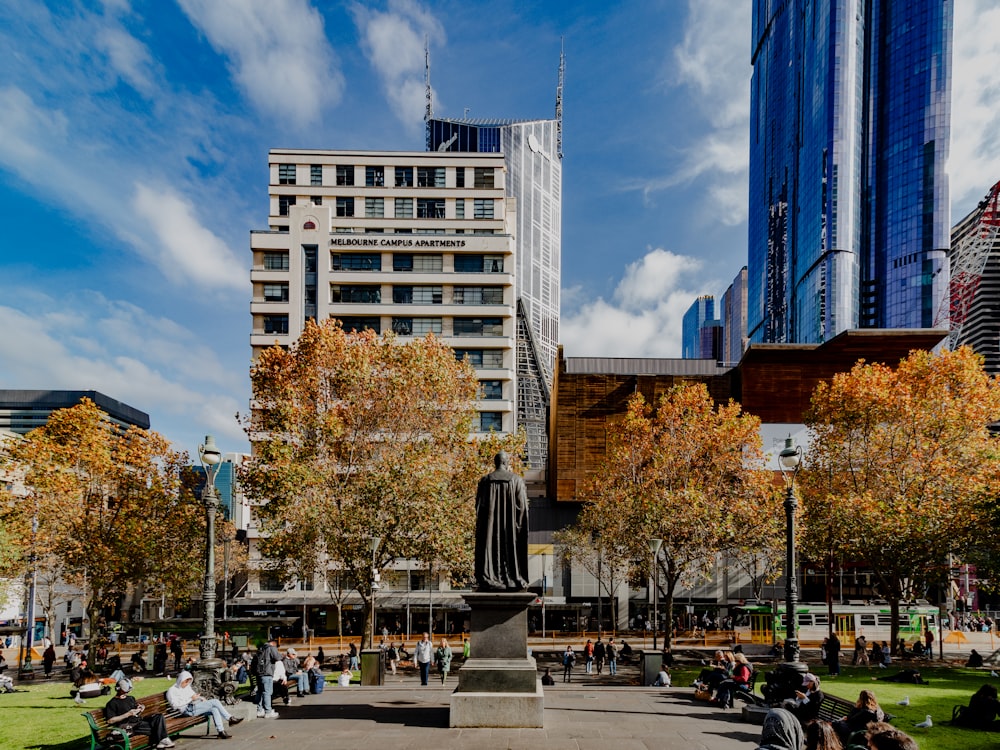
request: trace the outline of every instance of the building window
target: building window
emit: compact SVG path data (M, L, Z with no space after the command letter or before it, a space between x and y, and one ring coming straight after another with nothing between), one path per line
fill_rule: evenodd
M443 295L441 286L393 286L393 302L397 304L442 304Z
M371 187L384 187L384 167L380 166L366 166L366 186Z
M502 255L492 255L473 254L469 255L455 255L455 271L459 273L502 273L504 269L504 259Z
M438 199L417 199L417 218L443 219L445 216L445 202L443 198Z
M322 204L322 197L320 196L311 196L310 199L311 203L316 206L321 206Z
M441 273L443 266L443 256L439 254L425 254L395 253L393 256L393 271L404 272L431 273Z
M502 369L503 365L503 350L497 349L454 349L456 357L459 361L467 358L469 362L474 368L481 369Z
M334 284L330 286L330 303L337 303L364 304L377 304L381 302L381 287L373 285L340 285Z
M322 186L323 170L322 165L310 165L310 182L311 186Z
M503 304L503 288L499 286L482 287L472 286L455 286L453 292L453 296L452 303L459 305L486 305Z
M395 167L395 187L413 187L413 167Z
M265 270L276 270L285 271L289 270L289 253L281 251L269 251L264 253L263 260L263 266Z
M336 215L339 217L354 217L354 197L348 198L336 198Z
M371 330L377 333L381 333L381 322L379 317L375 316L330 316L340 321L342 329L347 332L354 331L359 332L365 330Z
M482 400L500 400L503 398L502 389L502 380L479 380L479 398Z
M503 412L479 412L479 432L486 432L495 431L497 432L502 431L502 422Z
M279 180L279 184L286 185L296 185L296 165L292 164L280 164L278 170Z
M444 167L417 167L417 187L445 187L445 171Z
M384 217L384 199L380 197L376 198L365 198L365 216L369 218L380 218Z
M465 167L457 167L456 170L456 187L461 188L465 187Z
M490 199L474 199L474 219L494 219L494 200Z
M296 204L296 196L278 196L279 214L281 216L288 216L290 207Z
M454 335L457 337L498 337L503 335L503 319L499 317L467 318L460 318L456 317L453 322L454 328Z
M263 592L280 592L284 590L284 582L276 572L262 570L258 572L259 590Z
M395 218L413 218L413 200L409 198L395 198Z
M288 334L289 326L289 319L286 313L281 315L265 315L262 320L263 324L263 330L264 334L276 334L283 335Z
M474 187L479 189L494 188L494 168L481 168L477 167L474 171Z
M455 204L455 219L465 219L465 199L456 199Z
M263 294L265 302L288 302L289 298L289 287L288 283L269 283L263 285Z
M353 165L348 166L342 165L338 165L336 168L336 185L341 186L354 186L354 169Z
M442 331L442 318L393 317L392 322L392 329L395 334L402 336L422 336L428 333L432 333L440 335Z
M381 271L381 254L377 253L331 253L331 270L338 271Z

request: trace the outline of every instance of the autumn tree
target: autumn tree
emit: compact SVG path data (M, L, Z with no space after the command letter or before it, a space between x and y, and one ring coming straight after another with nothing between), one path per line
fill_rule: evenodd
M116 427L92 401L84 398L78 406L53 412L45 425L29 433L23 440L10 442L5 459L7 466L23 472L27 497L6 497L2 509L3 521L23 539L32 541L22 546L25 555L57 560L67 579L85 590L87 616L93 627L100 607L118 601L133 586L144 582L163 587L168 594L188 589L201 572L201 546L191 542L204 535L199 506L181 490L181 468L186 462L185 454L174 452L159 434L133 427L123 431Z
M598 596L609 599L609 609L607 613L611 620L613 630L619 626L617 606L617 597L622 585L627 583L632 564L628 549L619 545L611 536L606 536L599 529L585 528L580 524L575 524L554 533L554 541L558 550L558 559L562 565L577 566L593 576L598 584ZM603 623L599 623L599 629L603 628Z
M921 596L928 584L945 581L948 553L962 557L984 531L984 509L994 504L1000 457L986 426L1000 417L1000 384L983 371L981 358L965 347L953 352L914 351L894 369L884 365L860 362L850 371L817 386L806 422L813 436L799 484L803 504L803 553L818 560L835 550L847 558L868 564L891 611L892 644L899 638L899 602Z
M622 551L623 558L641 562L638 567L648 572L651 558L647 542L652 538L663 539L657 560L664 612L672 619L674 595L679 584L691 585L699 578L710 576L718 553L735 547L739 534L737 519L780 513L769 473L764 471L758 418L742 413L739 405L732 402L716 407L703 384L677 385L661 398L654 411L638 392L630 399L624 418L609 425L607 455L595 474L588 501L577 522L583 531L600 530L607 543ZM666 629L665 643L669 645L671 628Z
M344 592L354 589L364 601L368 633L372 592L372 568L380 572L398 559L418 559L461 580L471 574L474 524L473 505L477 478L493 466L482 453L504 447L514 456L521 454L519 439L508 436L481 444L469 439L474 426L477 383L474 369L465 361L457 361L453 350L432 336L402 343L391 334L345 332L334 320L320 324L310 322L291 349L272 348L263 352L251 371L255 409L244 419L253 447L253 458L242 467L241 481L247 496L267 503L259 510L266 536L262 543L263 553L283 566L287 576L308 580L317 572L327 576L340 606ZM376 536L381 541L374 556L370 544Z

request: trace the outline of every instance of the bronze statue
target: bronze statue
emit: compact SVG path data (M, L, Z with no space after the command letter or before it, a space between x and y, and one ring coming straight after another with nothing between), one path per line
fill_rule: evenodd
M494 458L496 470L480 479L476 499L475 576L478 590L523 591L528 587L527 523L527 509L528 501L525 483L521 477L511 471L508 455L501 450Z

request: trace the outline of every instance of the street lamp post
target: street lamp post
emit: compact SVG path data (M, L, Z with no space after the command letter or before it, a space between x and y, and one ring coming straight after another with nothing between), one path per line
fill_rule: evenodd
M798 505L794 490L794 481L801 464L802 448L793 444L793 440L790 436L786 439L785 447L779 454L778 458L780 470L786 485L786 496L784 504L786 519L786 557L785 566L786 588L786 635L784 647L784 656L786 667L802 673L807 667L799 661L800 653L797 631L797 620L796 613L798 602L796 562L795 527L795 515Z
M658 538L653 538L648 541L648 545L652 556L654 586L653 595L654 612L653 623L653 646L654 652L657 648L658 614L658 570L657 557L662 544L662 539Z
M225 661L216 657L215 610L216 603L215 570L215 521L219 503L215 488L215 480L222 457L213 436L207 435L204 444L198 446L198 455L207 477L200 496L205 508L206 522L205 573L203 595L203 619L199 661L195 666L195 684L197 691L203 695L214 695L231 703L235 702L234 696L236 685L226 667Z
M370 541L372 555L371 592L371 616L369 648L375 648L376 606L376 594L380 587L380 576L376 564L376 553L381 542L381 538L377 536L373 536Z

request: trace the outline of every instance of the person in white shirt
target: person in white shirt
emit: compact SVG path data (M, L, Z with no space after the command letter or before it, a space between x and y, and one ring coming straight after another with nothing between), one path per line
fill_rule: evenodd
M421 685L428 685L430 667L433 659L434 653L433 645L429 638L429 634L425 632L421 641L417 642L414 651L414 661L419 668L420 672Z
M176 678L175 684L166 691L166 699L174 709L187 716L196 716L211 714L220 739L228 739L232 736L226 732L226 725L235 725L242 721L242 718L237 718L231 715L217 698L205 699L192 688L193 677L188 671L181 671Z

